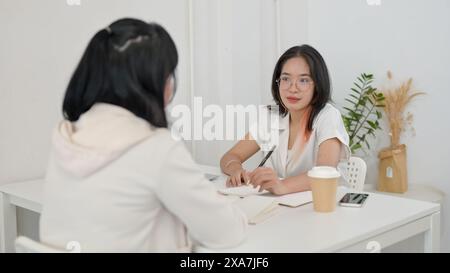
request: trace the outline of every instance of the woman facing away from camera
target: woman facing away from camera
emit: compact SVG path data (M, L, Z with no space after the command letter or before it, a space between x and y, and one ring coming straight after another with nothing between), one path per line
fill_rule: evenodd
M165 251L191 251L192 242L211 248L230 247L240 243L244 237L247 225L247 221L243 213L218 193L194 162L182 142L173 139L167 125L165 110L175 91L174 74L178 61L176 46L170 36L160 25L133 19L122 19L97 32L90 42L68 85L63 104L64 119L55 129L52 140L52 150L47 171L44 192L44 201L40 224L40 238L42 243L64 249L69 242L76 241L83 251Z
M306 174L308 170L315 166L328 166L337 167L340 162L344 162L350 157L350 151L348 146L349 138L343 123L339 110L330 104L331 96L331 85L327 67L320 53L309 45L291 47L280 57L275 67L272 80L272 96L280 111L267 110L265 114L269 115L279 115L279 123L276 128L278 141L270 146L276 145L273 153L270 158L271 166L257 168L250 172L243 169L241 164L267 145L267 140L260 137L261 124L256 124L250 128L250 132L223 156L220 163L222 171L229 175L227 186L239 186L244 182L279 195L296 192L310 190L310 182ZM263 120L274 120L268 118Z

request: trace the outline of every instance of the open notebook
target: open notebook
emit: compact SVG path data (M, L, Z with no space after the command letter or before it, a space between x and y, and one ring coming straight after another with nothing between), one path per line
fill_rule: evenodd
M237 187L222 188L217 191L225 195L229 195L243 197L254 195L268 194L268 191L264 190L260 192L259 193L259 188L254 188L253 186L246 185Z
M239 196L244 197L236 201L236 205L242 209L247 216L249 224L257 224L269 218L275 214L280 207L280 206L297 207L312 202L312 195L311 191L302 192L289 194L281 196L276 196L269 193L267 191L259 192L252 187L248 186L243 186L235 188L220 189L219 192L226 195Z

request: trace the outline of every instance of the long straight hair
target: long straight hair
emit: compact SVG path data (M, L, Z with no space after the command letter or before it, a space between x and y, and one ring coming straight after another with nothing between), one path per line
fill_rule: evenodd
M173 75L178 63L178 53L174 42L165 29L156 23L147 23L136 19L126 18L117 21L96 33L89 43L67 87L63 104L63 116L70 121L77 121L81 115L87 111L96 103L102 102L116 105L124 108L147 121L155 127L167 127L167 121L164 109L164 89L168 78Z

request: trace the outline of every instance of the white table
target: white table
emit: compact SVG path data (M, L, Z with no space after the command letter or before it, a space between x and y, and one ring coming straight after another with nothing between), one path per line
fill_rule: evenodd
M40 213L42 208L42 202L43 180L39 179L25 182L13 183L0 186L0 253L7 252L14 252L14 241L17 236L17 207L24 208L35 212Z
M337 207L333 213L317 213L313 211L311 204L296 208L282 208L276 215L262 223L249 227L248 237L244 243L236 248L221 250L227 252L344 252L348 251L357 252L369 252L368 248L386 247L407 239L421 233L425 233L424 250L428 252L439 252L440 244L439 220L440 222L440 206L433 203L394 197L370 192L370 196L365 206L361 209ZM14 252L14 241L17 235L16 207L21 207L40 213L42 204L42 180L28 181L0 186L0 227L1 233L0 252ZM201 252L208 252L208 249L196 248ZM345 193L340 190L338 198Z
M284 208L274 216L264 222L249 226L248 236L244 243L234 248L220 250L220 252L374 252L425 232L424 248L425 252L439 252L440 246L440 205L435 203L399 198L370 192L369 198L363 208L351 208L337 206L335 211L331 213L320 213L314 212L312 203L296 208ZM349 189L339 187L338 198L342 197ZM196 252L218 252L201 247L197 247Z

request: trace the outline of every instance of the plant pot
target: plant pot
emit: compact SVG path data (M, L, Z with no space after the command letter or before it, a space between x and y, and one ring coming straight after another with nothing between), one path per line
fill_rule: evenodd
M406 149L406 145L402 144L395 148L387 148L380 151L378 155L380 161L379 164L379 174L377 190L379 191L397 193L403 193L408 190L407 175L407 166Z

